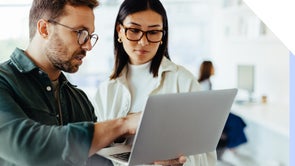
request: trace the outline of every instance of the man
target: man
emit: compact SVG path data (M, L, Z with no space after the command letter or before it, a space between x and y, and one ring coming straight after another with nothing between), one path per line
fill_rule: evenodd
M68 82L62 71L72 73L77 71L88 51L90 51L97 41L98 37L94 32L94 16L93 9L98 6L97 0L33 0L30 12L30 43L26 50L17 49L12 53L11 58L0 66L0 166L12 165L21 166L78 166L85 165L89 156L92 156L97 151L103 147L107 146L117 138L121 136L135 133L140 115L141 114L133 114L126 117L98 123L95 123L96 119L93 107L84 92L78 89ZM178 159L158 162L158 164L167 164L167 165L183 163L186 160L181 157ZM97 165L101 165L105 163L94 163Z
M94 123L96 119L93 108L85 94L67 81L62 71L73 73L77 71L88 51L92 49L98 39L97 35L93 34L94 28L94 15L93 10L99 3L95 0L71 0L67 1L57 0L34 0L32 6L30 13L30 44L26 50L16 49L11 56L11 59L1 65L0 70L0 165L39 166L47 165L70 166L76 165L80 166L85 164L89 156L93 155L99 149L106 146L119 136L126 134L134 134L137 126L139 115L135 115L120 119L113 120L101 123Z

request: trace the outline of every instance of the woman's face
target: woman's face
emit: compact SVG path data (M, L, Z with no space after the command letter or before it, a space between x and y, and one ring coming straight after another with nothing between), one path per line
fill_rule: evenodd
M163 24L161 15L151 10L146 10L144 11L138 12L128 15L123 22L123 25L117 25L118 36L122 41L123 46L130 59L130 63L136 65L143 64L149 62L155 56L158 49L160 45L163 34L162 29L163 31ZM140 30L144 32L149 31L148 33L144 33L141 39L137 41L129 41L132 40L132 36L142 33L138 30ZM127 28L128 34L128 39L125 33ZM157 42L150 42L155 41ZM148 35L148 40L147 38Z

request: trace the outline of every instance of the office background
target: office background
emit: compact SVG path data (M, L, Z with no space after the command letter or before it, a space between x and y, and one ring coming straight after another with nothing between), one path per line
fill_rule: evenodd
M171 59L177 63L184 66L197 76L200 63L204 60L213 60L216 72L213 78L214 89L219 89L237 87L237 65L255 65L255 89L253 93L253 97L256 103L259 104L262 96L267 96L267 103L269 107L263 109L278 116L279 120L275 119L269 119L284 123L281 132L273 131L269 128L272 124L259 123L264 119L247 119L247 114L243 115L248 123L247 132L250 138L249 147L246 147L246 153L252 153L257 154L257 165L262 164L264 159L268 163L277 164L288 165L289 155L289 81L289 51L253 13L241 0L162 0L167 10L170 31L169 48ZM69 79L87 92L92 99L96 88L102 80L107 79L112 67L113 60L112 39L113 29L115 17L121 0L101 0L101 6L95 10L96 18L96 32L100 37L99 42L92 51L88 53L81 68L77 74L68 74ZM26 48L28 41L28 14L30 5L30 1L19 0L9 1L4 0L0 2L0 20L3 24L0 28L0 47L1 51L0 62L2 62L8 58L15 46ZM275 139L253 150L253 147L265 139L269 140L269 136ZM241 89L237 97L242 100L247 99L247 92ZM271 150L280 150L282 154L271 153L270 156L261 154ZM262 133L260 138L251 139L257 132ZM240 109L240 106L234 108ZM272 147L266 147L271 144ZM269 109L271 107L276 109Z

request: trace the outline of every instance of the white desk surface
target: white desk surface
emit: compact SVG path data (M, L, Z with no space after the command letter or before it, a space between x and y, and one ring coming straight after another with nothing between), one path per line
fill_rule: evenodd
M266 104L256 103L245 103L243 104L233 104L231 111L233 113L237 115L246 120L249 120L260 125L289 138L289 106L287 105L283 105L267 103Z

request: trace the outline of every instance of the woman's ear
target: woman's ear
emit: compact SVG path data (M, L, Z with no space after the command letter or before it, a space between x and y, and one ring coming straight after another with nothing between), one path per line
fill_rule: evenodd
M122 43L122 32L123 28L122 30L122 25L118 23L116 26L116 29L118 37L117 41L120 43Z
M121 28L121 24L117 23L116 28L117 33L119 34L121 30L122 26Z
M37 33L41 36L43 37L41 38L47 38L48 36L48 29L49 31L48 26L48 21L44 20L45 19L40 19L37 23Z
M118 38L122 38L122 36L124 33L124 29L122 25L123 24L118 23L116 26L116 30L118 35Z

